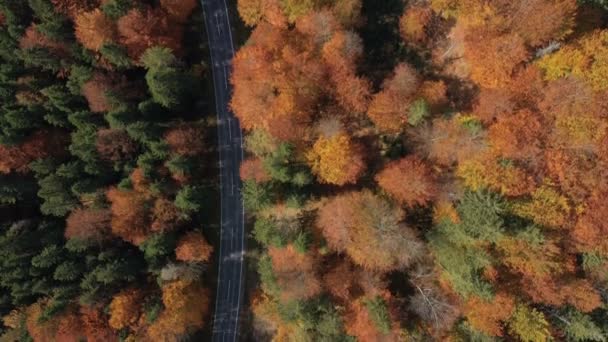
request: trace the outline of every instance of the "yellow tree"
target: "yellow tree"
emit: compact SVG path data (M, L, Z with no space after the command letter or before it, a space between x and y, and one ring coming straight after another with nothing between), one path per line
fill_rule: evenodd
M143 295L140 290L132 289L127 289L115 295L110 303L110 313L109 324L113 329L118 330L125 328L135 329L137 327L142 311L142 303Z
M553 80L571 75L581 79L590 84L593 89L598 90L604 90L608 89L608 30L602 30L593 32L566 46L554 53L543 57L537 63L545 72L545 78L549 80Z
M542 313L528 306L520 305L517 308L509 321L509 332L514 335L519 337L522 341L529 342L543 342L551 340L551 335L549 329L549 324Z
M177 280L162 287L162 300L165 308L156 321L149 327L147 332L152 341L180 341L186 333L190 333L201 328L204 324L209 308L209 292L197 282L184 280Z
M355 183L361 175L365 169L361 147L352 141L350 137L344 133L340 133L328 138L324 136L319 137L307 155L308 162L313 172L321 182L338 185L344 185L348 183Z

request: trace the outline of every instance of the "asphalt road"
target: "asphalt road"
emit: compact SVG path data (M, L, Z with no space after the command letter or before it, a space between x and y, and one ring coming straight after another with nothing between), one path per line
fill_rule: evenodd
M243 158L242 141L242 132L238 121L234 115L229 109L229 102L232 90L230 85L231 61L234 55L234 50L231 29L226 0L201 0L211 55L212 70L218 120L218 139L220 155L221 217L221 233L219 257L218 285L216 297L215 312L213 320L213 341L228 342L237 341L239 334L239 318L244 286L243 262L245 242L243 201L241 195L241 182L239 174L240 164Z

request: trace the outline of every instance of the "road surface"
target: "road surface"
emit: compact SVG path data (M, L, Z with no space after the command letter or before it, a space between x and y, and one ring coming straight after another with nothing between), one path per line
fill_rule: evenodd
M226 0L201 0L205 21L211 57L213 80L218 120L218 145L220 152L221 221L220 246L218 261L218 282L214 317L213 322L213 341L224 342L232 342L237 340L239 335L239 320L243 289L243 264L245 235L244 228L244 212L241 194L241 183L239 173L240 164L243 158L242 141L242 132L238 121L230 110L228 105L232 90L230 85L231 61L234 55L234 50L231 29Z

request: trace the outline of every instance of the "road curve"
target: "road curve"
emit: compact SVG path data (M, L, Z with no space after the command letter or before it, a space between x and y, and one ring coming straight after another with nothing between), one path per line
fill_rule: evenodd
M220 152L221 231L217 287L212 340L219 342L236 342L239 335L239 318L244 286L243 262L245 247L244 213L239 170L243 158L242 133L239 122L229 108L229 102L232 90L230 85L231 61L234 55L234 50L228 8L225 0L201 0L211 56L212 72L218 121L218 148Z

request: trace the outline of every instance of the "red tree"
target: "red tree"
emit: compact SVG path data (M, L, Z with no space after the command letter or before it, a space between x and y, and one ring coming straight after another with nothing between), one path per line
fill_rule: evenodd
M434 199L438 192L433 178L431 169L417 156L410 156L391 163L384 168L381 172L376 175L376 180L380 187L399 201L409 206L420 205L425 205Z
M186 156L195 156L205 152L204 137L203 131L200 126L183 124L169 130L165 135L165 139L171 150L174 153Z
M127 49L129 54L135 61L139 61L139 59L146 49L155 46L163 46L171 49L175 53L179 54L181 48L182 26L169 21L168 17L161 11L157 9L143 8L145 9L135 8L129 11L126 15L117 20L117 27L120 41Z
M77 239L99 241L109 238L111 234L110 224L111 220L111 212L106 209L74 209L66 219L66 229L64 234L67 239Z
M133 157L134 153L138 150L136 144L125 131L114 129L102 129L97 132L96 147L99 154L102 159L114 162L124 160L128 160Z
M257 158L248 158L242 162L240 169L240 176L242 180L254 180L259 183L265 182L270 180L270 177L267 172L265 168L261 159Z

